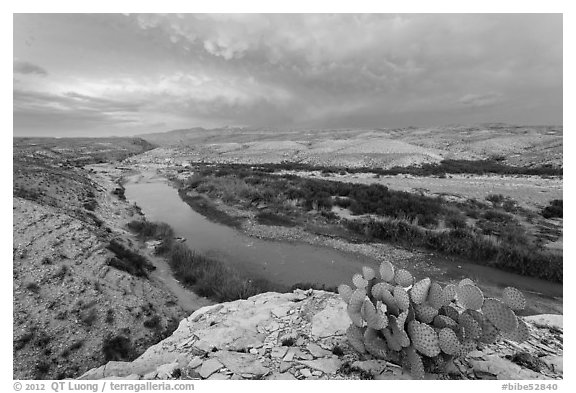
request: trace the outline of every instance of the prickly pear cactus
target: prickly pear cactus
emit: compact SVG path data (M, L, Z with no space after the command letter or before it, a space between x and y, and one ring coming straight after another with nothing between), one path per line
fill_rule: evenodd
M485 298L480 288L470 279L465 279L456 284L449 284L443 287L429 278L417 280L406 269L398 269L389 262L383 262L377 272L373 269L366 267L352 277L352 286L345 284L339 285L338 292L348 306L347 311L352 322L347 332L348 342L357 352L388 360L400 359L409 370L415 379L423 379L425 364L446 365L456 357L464 356L482 343L493 343L502 338L519 342L526 340L530 337L529 326L513 312L526 308L526 299L520 291L511 287L505 289L501 299Z

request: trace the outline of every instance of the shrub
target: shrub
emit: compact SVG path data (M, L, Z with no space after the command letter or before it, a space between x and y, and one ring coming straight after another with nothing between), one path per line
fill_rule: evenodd
M30 282L25 285L25 288L32 292L38 294L40 290L40 286L36 283L34 282Z
M88 326L92 326L97 319L98 314L96 309L94 308L90 308L89 310L85 310L80 313L80 321L84 324Z
M156 330L161 328L161 318L157 315L155 315L143 321L143 325L147 328Z
M549 205L544 208L541 213L543 217L548 219L551 218L563 218L563 200L552 200Z
M125 247L116 240L112 240L107 247L107 249L113 252L116 256L109 259L108 264L109 265L117 269L125 271L137 277L148 277L148 271L154 270L155 268L145 257Z
M125 336L121 335L114 336L110 335L105 337L102 344L102 352L106 361L129 361L133 359L135 354L132 345L131 340Z
M462 229L467 227L466 220L465 218L460 215L450 215L446 220L446 224L449 228L456 229Z
M258 223L263 225L293 227L297 224L289 218L284 215L276 213L263 211L256 214L255 218Z

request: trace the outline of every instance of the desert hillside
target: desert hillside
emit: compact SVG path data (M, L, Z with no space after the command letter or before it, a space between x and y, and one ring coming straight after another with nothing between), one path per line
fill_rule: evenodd
M276 163L287 161L323 166L354 167L385 167L419 165L425 163L436 163L444 159L476 160L497 157L510 165L523 166L536 166L547 165L562 166L562 144L563 130L561 126L520 126L500 124L486 124L475 126L452 126L421 128L383 129L338 129L281 131L269 129L245 129L239 128L207 129L197 128L139 135L143 139L156 145L180 149L190 155L195 161L247 163Z

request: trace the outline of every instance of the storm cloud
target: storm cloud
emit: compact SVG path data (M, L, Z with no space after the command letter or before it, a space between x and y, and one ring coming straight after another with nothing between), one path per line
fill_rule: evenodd
M524 124L562 124L562 16L558 14L366 14L281 14L89 15L27 14L14 16L14 88L15 134L93 135L131 134L197 126L214 127L229 125L275 128L332 127L388 127L476 122L506 122Z

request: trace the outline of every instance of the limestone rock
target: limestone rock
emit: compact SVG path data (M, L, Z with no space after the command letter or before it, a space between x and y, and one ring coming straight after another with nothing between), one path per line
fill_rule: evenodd
M524 317L525 322L530 322L539 327L550 327L562 330L563 328L563 316L554 314L543 314L537 315Z
M219 361L235 374L251 374L257 376L261 376L268 373L269 369L263 366L259 359L255 355L243 353L227 351L218 351L215 355Z
M550 379L550 378L528 369L523 368L512 362L497 355L486 355L484 360L470 360L469 363L473 368L474 372L484 373L493 375L500 380L507 380Z
M315 358L331 356L332 354L331 352L322 348L317 344L313 343L309 343L306 347L306 348Z
M310 360L302 360L298 362L309 367L323 372L327 374L335 374L340 367L342 363L339 359L331 358L320 358L322 359Z
M346 312L346 304L338 298L328 300L324 309L312 317L312 329L311 334L313 338L321 338L338 335L344 335L350 323L349 319Z
M216 359L215 358L211 358L204 362L201 367L199 371L200 376L203 378L208 378L209 376L223 367L223 364L221 363Z
M379 360L368 360L364 361L356 361L352 363L352 367L359 369L363 371L371 374L374 376L381 374L386 368L386 362Z

